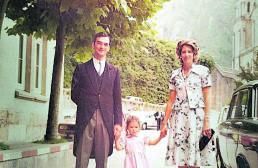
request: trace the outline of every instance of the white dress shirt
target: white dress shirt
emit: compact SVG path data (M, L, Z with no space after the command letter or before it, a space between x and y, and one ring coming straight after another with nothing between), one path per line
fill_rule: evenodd
M105 61L107 60L98 60L94 57L93 56L93 61L95 69L97 72L98 73L100 74L98 75L102 75L103 71L104 73L105 65ZM100 65L101 63L101 67Z

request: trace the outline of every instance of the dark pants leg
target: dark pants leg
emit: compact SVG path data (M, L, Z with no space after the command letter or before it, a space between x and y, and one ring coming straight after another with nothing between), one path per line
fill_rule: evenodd
M101 115L99 110L96 110L93 116L86 127L81 137L82 138L78 140L78 143L76 153L76 168L87 168L89 161L91 152L93 149L95 154L96 168L106 168L107 166L107 161L109 149L109 138L108 133L104 125L104 123Z
M97 116L95 132L94 145L95 143L95 154L96 168L106 168L107 166L107 162L109 150L109 136L106 128L103 121L102 116L99 110L97 110Z

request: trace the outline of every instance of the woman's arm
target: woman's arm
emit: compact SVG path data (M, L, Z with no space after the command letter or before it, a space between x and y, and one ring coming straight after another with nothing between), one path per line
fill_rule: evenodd
M167 135L163 134L160 132L159 138L158 136L156 139L153 139L148 141L148 145L155 145L159 142L161 142L159 141Z
M203 94L205 107L204 108L204 119L203 130L211 129L210 128L209 114L210 108L210 101L211 87L204 87L202 90Z
M176 92L175 90L171 90L170 92L168 101L166 107L165 111L165 115L161 126L161 134L166 135L167 129L167 125L169 117L170 118L172 110L172 105L174 104L176 96Z

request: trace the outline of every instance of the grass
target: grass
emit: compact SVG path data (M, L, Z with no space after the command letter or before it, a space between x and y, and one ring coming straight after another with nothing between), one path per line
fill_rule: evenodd
M46 144L55 144L69 142L67 139L61 138L60 139L56 139L46 140L41 140L35 141L32 143Z
M10 147L7 145L1 142L0 143L0 150L8 150Z

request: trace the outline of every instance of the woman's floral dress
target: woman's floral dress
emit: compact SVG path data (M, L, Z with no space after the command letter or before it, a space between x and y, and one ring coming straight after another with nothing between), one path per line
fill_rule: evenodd
M208 68L201 65L193 65L190 73L188 77L184 78L182 73L182 69L180 68L172 72L169 85L170 90L176 90L176 99L174 103L173 110L171 114L169 134L166 157L166 165L170 166L174 165L179 166L206 166L214 163L210 163L208 158L215 153L214 147L211 143L200 153L199 146L199 140L201 136L203 124L204 114L204 101L202 92L202 88L211 86L211 77Z

